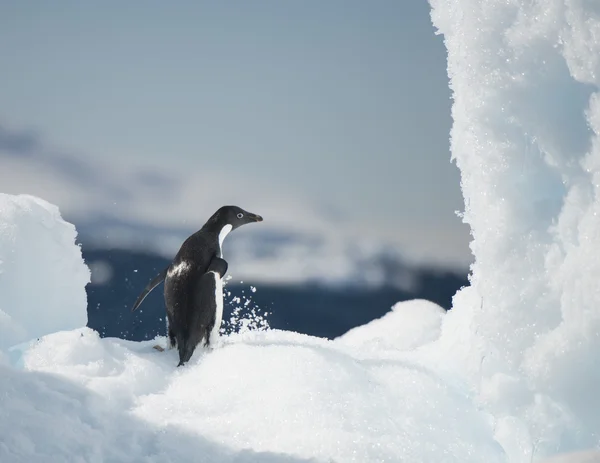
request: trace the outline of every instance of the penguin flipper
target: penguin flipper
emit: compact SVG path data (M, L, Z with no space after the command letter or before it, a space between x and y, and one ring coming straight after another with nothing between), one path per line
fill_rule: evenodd
M211 271L215 272L222 278L228 270L228 262L222 258L214 256L211 261L207 270L207 273Z
M132 313L138 308L149 293L165 279L169 266L164 269L158 275L151 280L138 297L135 302L131 310Z

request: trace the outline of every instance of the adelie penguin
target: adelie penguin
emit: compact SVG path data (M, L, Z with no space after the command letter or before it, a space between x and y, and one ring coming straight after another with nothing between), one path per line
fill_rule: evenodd
M222 278L229 267L223 257L222 247L225 237L232 231L245 224L263 221L262 217L244 210L236 206L223 206L212 215L201 229L186 239L170 265L166 268L149 283L138 297L131 310L136 310L150 292L164 280L164 297L167 314L167 329L169 348L178 347L179 355L179 366L189 361L198 344L203 341L205 346L211 346L217 338L222 319L223 298L222 291Z

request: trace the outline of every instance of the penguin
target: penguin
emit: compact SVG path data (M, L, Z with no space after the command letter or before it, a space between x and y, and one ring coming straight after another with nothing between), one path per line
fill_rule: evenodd
M230 232L245 224L264 221L261 216L247 211L237 206L223 206L216 211L199 230L190 236L184 241L172 262L148 283L136 300L131 310L135 311L152 290L164 281L164 297L167 314L167 331L169 348L178 347L180 360L179 366L187 362L198 344L203 338L207 347L211 347L218 336L222 314L222 277L229 267L223 259L222 245L225 238ZM208 336L207 329L210 324L210 315L211 309L215 317ZM205 332L192 332L192 324ZM208 293L204 293L204 288L209 288Z

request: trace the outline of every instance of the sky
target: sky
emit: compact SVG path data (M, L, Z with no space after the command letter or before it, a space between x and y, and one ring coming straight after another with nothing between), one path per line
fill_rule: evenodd
M152 226L154 218L174 224L192 219L195 210L204 211L231 200L248 209L310 221L309 215L300 217L296 207L313 208L354 232L384 237L423 260L462 265L471 261L468 230L454 212L463 209L459 171L450 160L449 140L451 99L446 71L446 53L441 37L435 35L426 1L328 1L282 2L261 0L253 2L74 2L0 2L0 187L3 192L43 194L67 211L108 214L124 196L119 190L136 188L132 177L137 171L140 183L160 187L145 197L140 188L128 208L146 211L140 221ZM196 193L169 198L169 192L186 183ZM263 205L275 197L284 198L274 206ZM173 215L171 209L189 211ZM60 179L67 170L69 180Z

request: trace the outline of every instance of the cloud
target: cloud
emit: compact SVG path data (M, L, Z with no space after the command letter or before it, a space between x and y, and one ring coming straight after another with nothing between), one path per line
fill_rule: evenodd
M241 236L228 239L237 255L246 255L243 248L254 247L264 264L261 273L286 258L286 266L293 269L293 275L327 270L331 274L357 273L356 262L364 261L366 255L401 255L410 260L446 266L468 265L458 243L462 244L463 236L451 236L451 232L444 231L444 241L439 240L440 230L413 223L391 229L345 216L324 199L310 200L303 193L280 184L259 182L241 172L211 168L183 170L172 164L166 167L140 163L126 158L110 163L78 153L72 153L50 146L37 132L12 130L0 123L0 188L3 193L26 193L39 196L59 206L64 216L75 224L86 239L109 240L122 246L152 247L169 256L176 251L182 240L200 227L215 210L224 204L235 204L262 215L267 220L259 227L250 228ZM237 266L251 272L250 263Z
M36 152L38 146L38 138L34 132L30 131L12 131L0 123L0 152L4 152L13 156L29 156Z
M239 173L214 169L193 172L178 171L175 165L171 169L157 168L123 159L118 163L109 163L79 154L66 152L50 146L35 132L9 129L5 124L0 124L0 182L3 192L35 194L56 203L66 215L79 222L93 221L154 228L196 230L214 210L224 204L237 204L249 210L254 210L269 218L271 224L322 233L333 231L330 223L323 218L328 214L317 212L319 209L294 193L269 187Z
M66 214L78 218L85 216L115 216L128 215L127 208L134 207L139 192L152 198L159 195L167 196L178 190L179 185L174 176L156 171L132 168L125 162L123 166L114 166L102 161L49 146L35 131L21 131L9 128L4 124L0 124L0 180L3 192L36 194L52 201L59 205Z
M135 185L156 190L164 194L168 194L178 189L179 183L176 177L161 173L154 170L143 169L133 175L133 180Z

